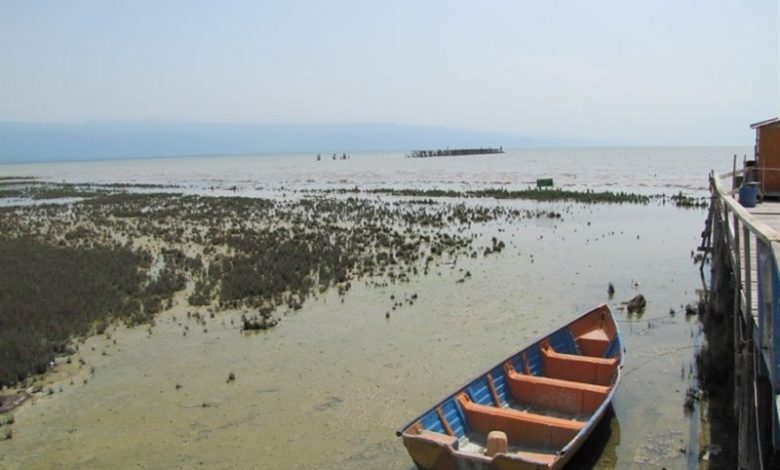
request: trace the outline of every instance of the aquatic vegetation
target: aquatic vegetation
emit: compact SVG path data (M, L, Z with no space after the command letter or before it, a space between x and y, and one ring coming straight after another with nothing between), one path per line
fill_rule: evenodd
M162 189L177 188L177 185L168 185L141 183L75 183L53 182L41 180L34 177L18 177L13 176L0 178L0 192L0 198L17 197L35 199L89 198L108 195L114 193L118 190L151 189Z
M249 316L242 314L241 321L242 319L242 331L260 331L269 329L275 327L279 321L271 316L271 309L261 311L259 315Z
M57 199L64 198L87 197L94 197L102 194L105 192L84 188L76 185L64 184L48 184L40 186L32 186L28 188L28 196L34 199Z
M28 176L0 176L0 182L15 182L21 180L34 180L35 178L36 177Z
M410 282L410 276L429 273L429 268L438 258L472 254L481 250L468 230L473 224L527 218L561 218L560 213L425 200L425 204L319 194L291 200L235 197L206 197L164 193L101 192L77 203L0 208L0 284L0 309L11 313L0 320L0 342L0 384L12 384L34 373L44 372L55 355L64 353L71 338L92 333L104 334L111 320L121 320L131 325L154 322L154 315L173 306L173 294L182 291L190 306L217 310L246 309L257 313L242 316L242 330L265 330L278 325L277 310L298 311L309 298L334 287L343 300L357 279L382 285ZM486 250L498 254L506 245L495 238ZM80 193L80 188L58 189L60 195ZM201 311L192 315L206 327Z
M495 188L461 191L437 189L401 189L379 188L367 190L368 193L415 197L483 198L529 200L554 202L559 201L587 203L608 203L619 204L623 203L642 204L649 204L652 200L661 198L663 196L650 196L632 193L605 191L577 191L552 188L533 188L517 190L510 190L503 188Z
M105 183L99 184L93 183L89 183L88 186L99 188L124 189L155 189L176 188L180 187L178 185L170 184L163 184L141 183Z
M709 207L710 202L708 197L696 197L690 196L685 194L680 191L679 193L671 196L670 198L673 203L676 207L691 208L705 208Z
M35 180L28 180L25 178L16 178L18 179L3 180L2 184L5 188L0 191L0 198L28 198L38 200L47 199L73 198L78 197L82 198L93 197L106 193L106 191L91 188L84 185L79 185L67 183L52 183Z
M24 197L27 193L21 189L0 189L0 198L17 198Z
M56 353L65 353L67 341L73 336L87 334L93 322L103 317L131 315L138 307L131 300L141 295L143 278L140 269L144 258L132 250L121 248L77 248L52 246L29 238L8 239L0 237L0 310L3 314L0 318L0 385L12 385L31 373L44 372Z

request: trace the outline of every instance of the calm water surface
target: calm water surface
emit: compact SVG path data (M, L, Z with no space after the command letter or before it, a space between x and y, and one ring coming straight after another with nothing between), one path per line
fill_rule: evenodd
M733 154L748 155L750 147L654 147L647 148L530 149L510 150L503 154L475 156L409 159L402 152L353 154L349 160L332 160L325 156L318 162L314 154L301 154L171 158L21 165L0 165L0 175L37 176L54 181L110 183L141 183L174 184L198 190L236 186L245 193L278 188L309 189L358 186L362 188L383 187L470 188L503 186L523 189L540 178L553 178L557 186L574 189L627 190L648 193L670 193L680 191L707 191L706 173L712 168L722 173L731 169Z
M510 201L498 204L562 211L564 220L530 220L474 226L478 246L495 236L508 244L502 254L444 264L409 283L377 288L357 282L342 304L332 292L310 301L269 333L245 336L238 331L238 312L225 312L207 320L207 333L186 320L187 303L181 298L173 311L161 315L152 335L143 328L113 330L111 340L95 336L81 346L82 354L95 373L61 365L61 392L41 398L17 411L13 440L0 442L0 468L261 468L410 469L412 464L394 430L473 376L596 304L608 302L615 306L641 292L649 301L644 315L618 314L627 349L624 379L614 401L614 415L573 465L577 468L686 468L686 453L697 451L689 430L698 423L682 412L686 389L692 383L693 351L701 330L695 318L686 318L680 306L696 300L701 281L689 254L697 245L707 211L678 209L668 206L588 205ZM494 186L499 183L521 187L538 177L554 177L557 184L575 187L644 189L648 192L704 191L708 167L725 171L731 166L731 155L745 150L720 148L556 151L520 151L485 158L412 160L389 154L355 155L351 161L314 161L313 156L203 158L2 167L2 174L30 175L68 181L176 183L203 189L211 185L240 184L239 194L253 193L258 187L397 186ZM394 300L415 293L419 300L384 317ZM614 282L617 292L614 301L607 299L607 282ZM463 284L456 283L467 269L474 275ZM234 384L225 381L231 371L238 377ZM181 323L191 325L185 337Z

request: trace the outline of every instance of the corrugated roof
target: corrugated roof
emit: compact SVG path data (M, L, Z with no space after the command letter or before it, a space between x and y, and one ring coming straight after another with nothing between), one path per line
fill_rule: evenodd
M755 123L750 125L751 128L754 129L771 125L775 124L780 123L780 118L774 118L770 119Z

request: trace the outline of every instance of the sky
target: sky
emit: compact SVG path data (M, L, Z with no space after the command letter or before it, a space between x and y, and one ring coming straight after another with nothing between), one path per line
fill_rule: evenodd
M780 114L780 0L668 1L485 1L322 1L72 0L68 1L0 0L0 121L60 122L149 120L297 124L378 123L444 127L635 145L717 145L753 143L749 124Z

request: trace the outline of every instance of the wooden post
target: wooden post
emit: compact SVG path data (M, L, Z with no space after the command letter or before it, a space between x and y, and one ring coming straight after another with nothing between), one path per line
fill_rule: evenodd
M744 268L745 272L744 283L746 307L746 314L747 319L752 321L752 308L751 267L751 258L750 235L749 227L745 226L743 227L744 261Z
M733 268L735 278L734 293L734 311L736 315L741 309L741 300L740 291L742 287L742 279L740 243L741 240L739 219L737 215L733 214L732 224L733 236L733 246L727 247L734 255L735 266Z

